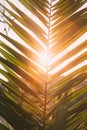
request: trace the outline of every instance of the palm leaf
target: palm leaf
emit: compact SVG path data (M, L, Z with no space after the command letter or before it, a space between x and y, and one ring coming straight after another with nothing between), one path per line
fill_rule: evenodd
M3 5L1 5L7 12L6 14L1 12L9 26L23 42L23 43L19 40L15 39L11 36L0 33L1 37L4 37L5 41L0 40L0 51L2 55L0 58L1 64L4 67L0 69L1 74L9 81L6 81L1 78L0 93L0 115L8 122L17 130L21 129L22 130L72 130L70 129L77 130L85 130L87 126L87 73L86 56L87 58L86 49L87 41L85 40L76 45L73 43L77 40L86 32L87 24L87 8L78 9L86 3L86 0L77 0L79 1L71 0L61 0L57 1L53 0L38 0L37 2L34 0L19 0L19 2L32 16L28 15L24 10L24 12L12 2L6 0L6 1L12 9L11 9ZM47 56L48 61L44 62L44 56ZM10 43L13 47L9 46L9 42ZM8 14L12 16L13 17L9 17Z

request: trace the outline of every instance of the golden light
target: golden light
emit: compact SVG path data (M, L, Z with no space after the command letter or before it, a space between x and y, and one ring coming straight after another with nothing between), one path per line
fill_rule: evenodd
M46 67L49 61L49 58L47 57L49 57L47 53L41 53L39 57L40 59L40 64L44 67Z

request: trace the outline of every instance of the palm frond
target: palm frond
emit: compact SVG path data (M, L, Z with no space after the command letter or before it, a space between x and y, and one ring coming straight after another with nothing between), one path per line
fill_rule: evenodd
M87 30L87 8L78 9L86 3L86 0L65 0L67 1L61 0L57 1L53 0L37 0L39 1L31 0L19 0L18 3L27 10L22 12L22 9L14 4L16 3L8 1L10 0L5 0L12 9L10 9L4 5L2 5L7 13L1 12L6 21L8 25L16 34L18 39L14 39L14 37L0 33L1 37L4 37L5 41L0 40L0 51L2 55L0 58L1 64L4 67L0 69L1 74L9 81L5 81L4 79L0 79L1 84L0 87L0 115L8 122L17 130L21 129L22 130L72 130L70 129L77 130L85 130L87 126L87 71L86 56L87 58L86 50L87 40L85 40L76 45L74 42L80 38ZM48 57L47 62L43 64L41 60L44 62L44 58L45 54ZM12 46L14 47L9 46L9 42ZM28 15L29 12L32 16ZM12 16L10 18L8 14ZM19 40L19 36L22 41Z

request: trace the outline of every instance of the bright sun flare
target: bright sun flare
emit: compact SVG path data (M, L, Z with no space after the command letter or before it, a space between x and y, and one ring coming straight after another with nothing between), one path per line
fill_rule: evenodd
M42 66L46 67L49 61L48 54L47 53L44 53L40 54L40 62Z

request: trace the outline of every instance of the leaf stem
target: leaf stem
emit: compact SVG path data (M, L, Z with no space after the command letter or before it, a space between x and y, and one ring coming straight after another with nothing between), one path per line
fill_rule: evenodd
M46 119L47 105L47 96L48 82L48 66L49 68L48 63L47 61L46 65L46 69L45 82L45 91L44 104L44 112L43 125L43 130L46 130ZM47 55L49 58L49 52L50 38L50 31L51 27L50 29L51 25L51 10L52 4L52 0L50 0L49 5L49 17L48 21L49 19L48 24L48 40L47 51Z

